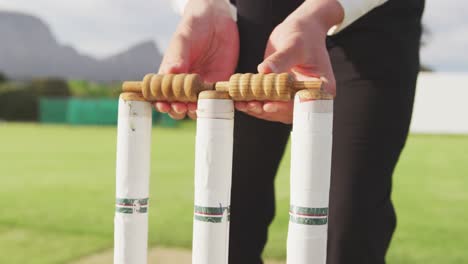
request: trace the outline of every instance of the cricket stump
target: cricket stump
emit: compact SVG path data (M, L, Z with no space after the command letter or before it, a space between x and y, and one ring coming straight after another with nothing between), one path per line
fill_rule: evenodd
M230 204L233 146L234 108L232 100L227 92L205 91L199 94L197 117L195 168L195 187L192 256L192 264L228 264L229 238Z
M118 122L117 145L116 184L116 203L114 223L114 264L147 264L148 238L148 217L149 195L150 156L152 117L152 113L151 104L144 99L141 95L129 93L122 93L119 99Z
M328 213L331 167L333 112L333 101L329 95L322 96L313 95L314 91L308 90L301 90L295 96L292 137L291 158L290 193L290 218L287 245L287 264L325 264L327 252L327 239Z

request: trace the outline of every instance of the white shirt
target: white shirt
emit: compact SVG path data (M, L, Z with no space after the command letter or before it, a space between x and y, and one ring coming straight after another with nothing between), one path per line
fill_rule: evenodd
M337 0L342 6L344 10L344 19L340 24L336 25L329 30L328 34L331 35L335 34L352 24L352 23L372 10L388 1L386 0ZM172 0L173 5L175 10L181 15L188 0ZM232 13L235 20L235 8ZM225 1L229 3L229 0L223 0Z
M342 22L338 25L336 25L329 30L328 34L331 35L335 34L347 27L360 18L375 8L387 2L387 0L337 0L342 6L344 10L344 18Z

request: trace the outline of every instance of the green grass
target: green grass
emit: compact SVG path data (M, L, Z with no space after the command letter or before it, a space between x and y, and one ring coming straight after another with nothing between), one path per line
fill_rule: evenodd
M111 248L113 241L113 226L116 128L112 127L81 127L2 123L0 127L0 244L0 263L64 263L82 256ZM395 174L394 198L398 215L398 227L388 257L389 263L399 264L410 263L439 264L468 263L468 191L468 136L430 136L412 135L409 140ZM191 242L193 185L194 139L194 124L189 122L176 129L157 128L153 130L150 226L150 244L190 248ZM279 258L284 257L288 219L287 213L289 198L289 155L287 155L281 167L277 180L278 216L272 226L265 256Z

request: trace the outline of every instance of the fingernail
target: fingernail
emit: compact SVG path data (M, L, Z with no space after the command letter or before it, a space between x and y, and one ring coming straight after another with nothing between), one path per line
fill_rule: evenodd
M188 115L191 119L196 119L197 117L196 111L190 111L189 110Z
M169 111L168 115L173 119L176 120L180 120L185 118L185 116L183 113L182 115L175 113L170 113Z
M181 67L181 63L175 63L170 65L170 69L179 69Z
M263 106L265 112L267 112L272 113L277 112L278 108L275 104L265 104L264 107Z
M251 111L257 114L258 114L262 113L262 109L259 108L261 107L255 106L253 107L251 107L250 110Z
M180 114L184 112L179 110L181 109L176 108L178 107L172 106L172 108L175 113Z
M173 114L169 112L168 115L170 118L175 119L176 119L174 115Z
M162 109L164 108L160 106L159 103L154 103L154 106L155 110L162 113L166 113L168 111L163 111L166 109Z
M171 64L166 64L161 66L159 70L159 73L162 74L174 73L175 70L177 72L180 67L181 69L182 64L180 63L173 63Z
M268 61L267 64L273 73L279 73L278 70L278 69L274 63L270 61Z
M244 104L243 106L238 104L235 105L236 110L243 112L247 111L246 110L246 106Z

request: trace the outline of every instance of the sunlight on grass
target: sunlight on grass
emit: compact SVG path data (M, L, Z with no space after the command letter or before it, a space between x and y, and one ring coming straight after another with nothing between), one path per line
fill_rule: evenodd
M113 247L113 227L116 127L104 127L43 126L35 124L20 124L2 123L0 127L0 171L1 179L0 206L3 212L0 216L0 263L65 263L72 259ZM465 236L468 232L468 194L466 190L468 183L468 136L428 136L412 135L409 140L395 173L393 195L398 215L398 228L388 256L389 263L453 264L468 262L468 241ZM150 244L190 248L191 243L192 223L194 146L195 129L193 122L184 122L180 128L155 128L153 132L150 223ZM269 241L265 256L283 259L285 252L288 220L289 186L289 154L286 154L276 181L278 206L276 218L271 228Z

